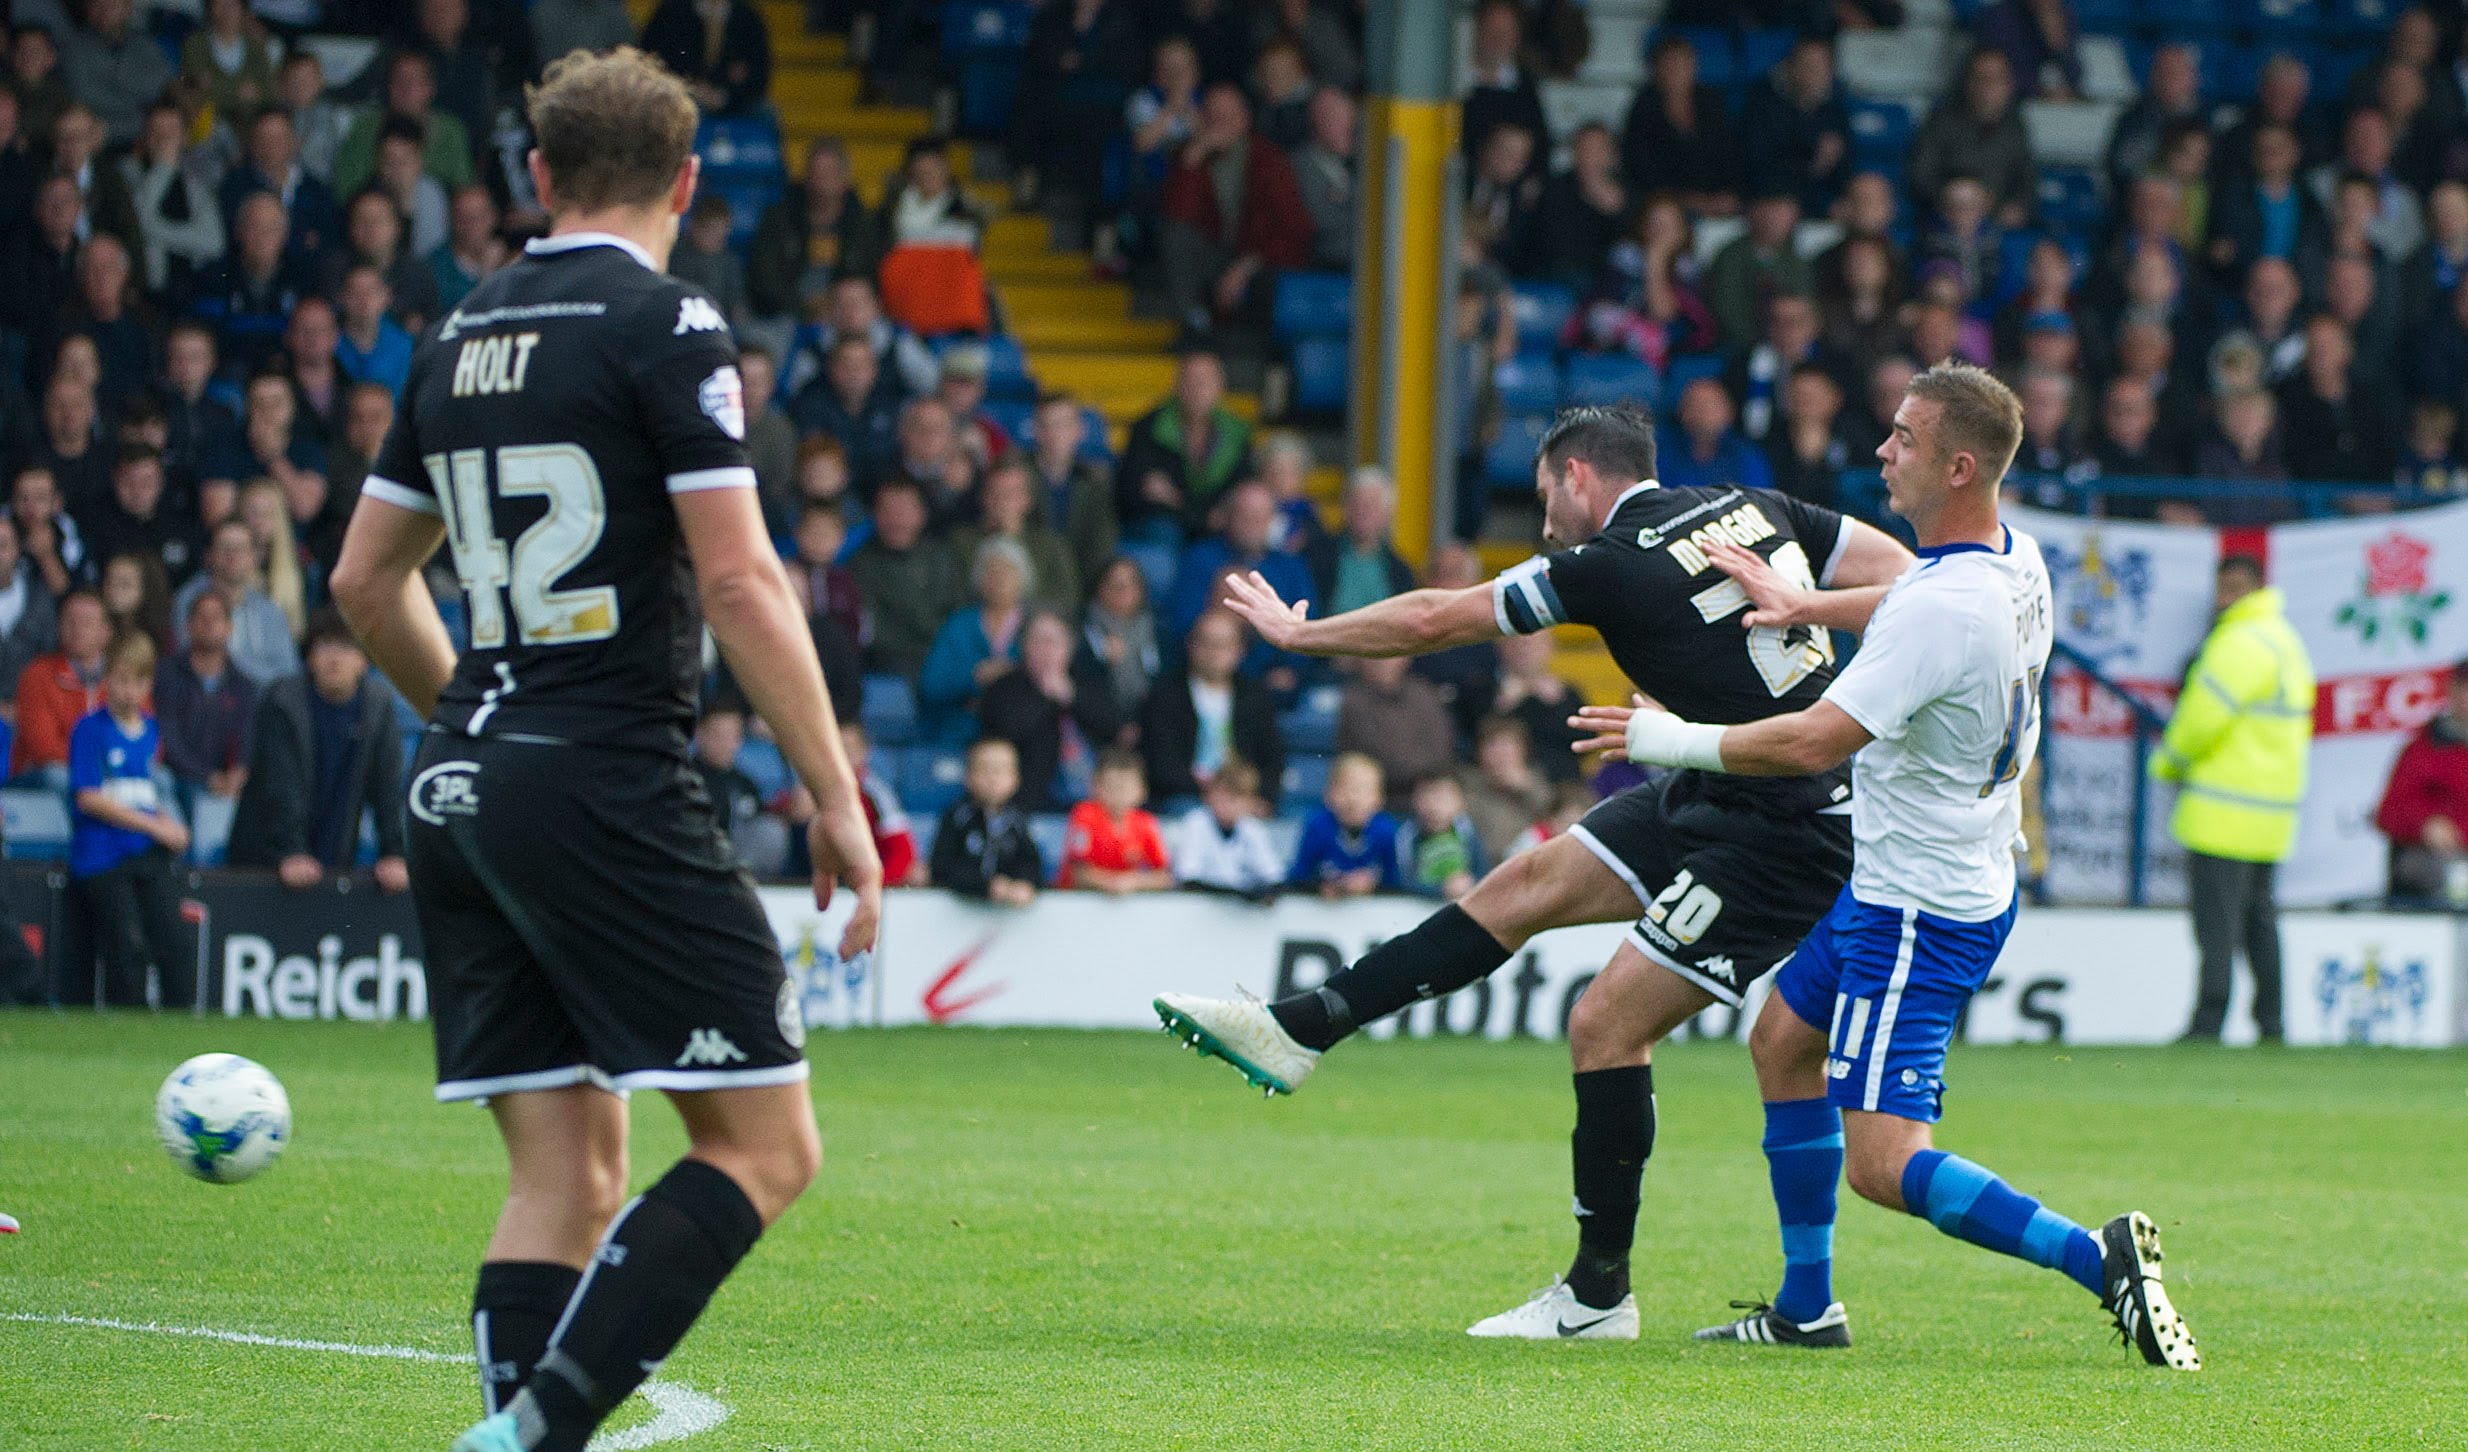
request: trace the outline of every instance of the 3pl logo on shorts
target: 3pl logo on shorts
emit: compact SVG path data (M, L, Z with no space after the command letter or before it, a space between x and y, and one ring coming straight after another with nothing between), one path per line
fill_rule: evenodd
M449 816L469 817L476 815L479 809L476 780L481 767L476 762L460 760L435 764L423 770L414 779L409 790L409 808L417 819L430 825L444 827Z

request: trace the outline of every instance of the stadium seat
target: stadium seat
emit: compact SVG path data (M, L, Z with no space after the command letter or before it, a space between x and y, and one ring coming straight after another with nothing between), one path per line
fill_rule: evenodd
M1330 758L1324 755L1299 753L1289 757L1281 786L1281 808L1287 812L1302 813L1319 804L1325 793L1330 773Z
M989 400L982 405L981 412L1014 441L1024 446L1030 441L1035 405L1033 401L1016 399Z
M1745 85L1751 85L1765 76L1786 57L1797 39L1798 32L1789 28L1763 27L1748 29L1741 34L1738 44L1738 80Z
M996 56L972 58L961 62L958 69L958 96L957 131L963 136L982 139L997 139L1009 134L1020 87L1022 68L1014 58L999 52Z
M769 803L794 785L794 776L776 742L768 737L749 733L745 739L736 764L738 770L752 782L760 800Z
M728 175L782 176L783 172L783 150L780 126L775 116L763 115L736 117L706 117L699 127L695 145L697 155L702 158L705 176Z
M2400 12L2406 8L2407 0L2328 0L2325 28L2329 35L2353 43L2370 44L2389 30ZM2316 95L2334 94L2317 86Z
M2021 109L2034 156L2042 165L2089 167L2101 164L2122 105L2118 102L2025 100Z
M1342 337L1305 337L1294 340L1291 358L1294 385L1291 405L1295 411L1309 415L1325 415L1343 411L1349 388L1350 342Z
M1006 335L983 337L967 334L946 334L927 339L929 349L937 358L954 347L965 344L984 348L988 358L987 395L991 400L1033 401L1037 392L1037 383L1028 370L1024 352L1016 339Z
M1001 3L991 0L982 0L978 3L949 3L943 8L942 47L945 55L956 60L993 53L1024 51L1034 8L1023 0Z
M1675 413L1679 399L1689 384L1703 378L1720 378L1724 368L1724 357L1717 353L1680 354L1671 359L1663 378L1662 408L1665 413Z
M1068 832L1067 817L1058 813L1040 813L1031 815L1028 823L1030 835L1042 858L1049 883L1060 870L1066 848Z
M861 718L869 738L878 747L897 747L905 745L914 738L917 727L917 702L912 685L906 678L892 674L869 674L864 678Z
M749 242L762 214L784 191L784 182L777 174L741 174L706 176L701 183L701 192L726 199L731 209L730 245L740 248Z
M1678 35L1687 39L1695 49L1699 83L1718 88L1729 88L1745 77L1731 30L1726 27L1698 25L1672 27ZM1649 32L1647 40L1649 55L1652 46L1663 31Z
M2370 49L2353 47L2313 48L2303 56L2309 67L2311 92L2318 95L2345 96L2353 77L2377 59L2378 53Z
M1576 306L1576 297L1571 289L1556 284L1524 282L1514 285L1514 306L1520 352L1555 350Z
M1852 154L1855 167L1866 167L1888 159L1900 160L1909 149L1916 126L1911 110L1902 101L1887 99L1852 99L1848 104Z
M2118 36L2138 30L2143 23L2138 0L2076 0L2072 7L2078 30L2084 36L2101 35Z
M2224 43L2205 46L2203 73L2205 94L2234 103L2250 103L2257 94L2261 71L2271 51L2262 46Z
M1534 484L1534 461L1542 439L1548 431L1551 420L1548 414L1510 415L1502 419L1498 435L1485 451L1483 476L1486 483L1496 489L1531 491Z
M1892 31L1857 31L1844 34L1837 42L1839 69L1846 89L1854 95L1878 98L1930 98L1942 93L1950 76L1956 47L1949 43L1947 31L1910 28Z
M2117 36L2085 34L2079 42L2078 53L2082 69L2084 95L2091 100L2132 102L2139 94L2123 42Z
M1517 413L1549 412L1558 405L1561 394L1561 376L1557 363L1549 354L1526 352L1511 357L1493 366L1493 382L1502 408Z
M2324 0L2240 0L2238 27L2262 42L2280 43L2310 38L2324 29L2329 18Z
M1562 402L1571 405L1610 405L1633 401L1651 404L1659 397L1659 377L1651 365L1629 354L1573 354L1566 366Z
M937 747L910 747L900 753L895 788L907 810L914 814L937 816L964 792L965 752L956 749Z
M38 789L10 788L0 790L0 843L5 843L5 856L10 859L56 860L66 858L71 827L66 800L62 793Z
M1278 276L1272 319L1277 335L1286 338L1345 336L1351 329L1352 280L1346 273L1284 272Z
M2099 183L2095 173L2084 168L2043 167L2038 192L2042 219L2051 227L2066 234L2086 234L2096 229L2101 220L2103 211Z
M1297 704L1279 716L1280 732L1290 753L1325 753L1334 751L1339 690L1335 686L1319 686L1302 692Z

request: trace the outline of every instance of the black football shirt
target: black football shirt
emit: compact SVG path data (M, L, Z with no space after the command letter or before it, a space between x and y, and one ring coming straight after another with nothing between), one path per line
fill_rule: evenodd
M473 736L520 737L682 752L694 718L701 659L700 610L671 495L698 490L754 487L734 340L717 308L703 292L655 270L639 247L606 234L580 233L534 241L520 259L481 282L416 350L399 413L362 492L387 503L442 517L468 612L471 641L440 701L437 724Z

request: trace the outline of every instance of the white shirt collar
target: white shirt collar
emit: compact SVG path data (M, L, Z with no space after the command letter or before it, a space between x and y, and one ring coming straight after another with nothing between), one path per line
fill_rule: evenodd
M628 239L607 232L586 231L561 234L531 240L526 246L527 255L548 256L591 246L611 246L624 251L649 271L660 271L649 254L639 245Z
M1615 515L1632 498L1644 492L1661 488L1658 480L1649 478L1640 481L1621 493L1615 500L1610 515Z

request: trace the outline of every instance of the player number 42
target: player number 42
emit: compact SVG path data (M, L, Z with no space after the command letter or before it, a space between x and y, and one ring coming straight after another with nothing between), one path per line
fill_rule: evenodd
M589 454L573 443L463 450L426 456L423 462L440 503L451 553L466 598L474 649L500 649L506 645L509 602L517 639L526 647L571 644L610 638L618 629L619 606L614 586L558 589L553 585L580 564L599 543L607 519L602 481ZM496 529L491 473L497 496L545 498L548 509L508 546Z

